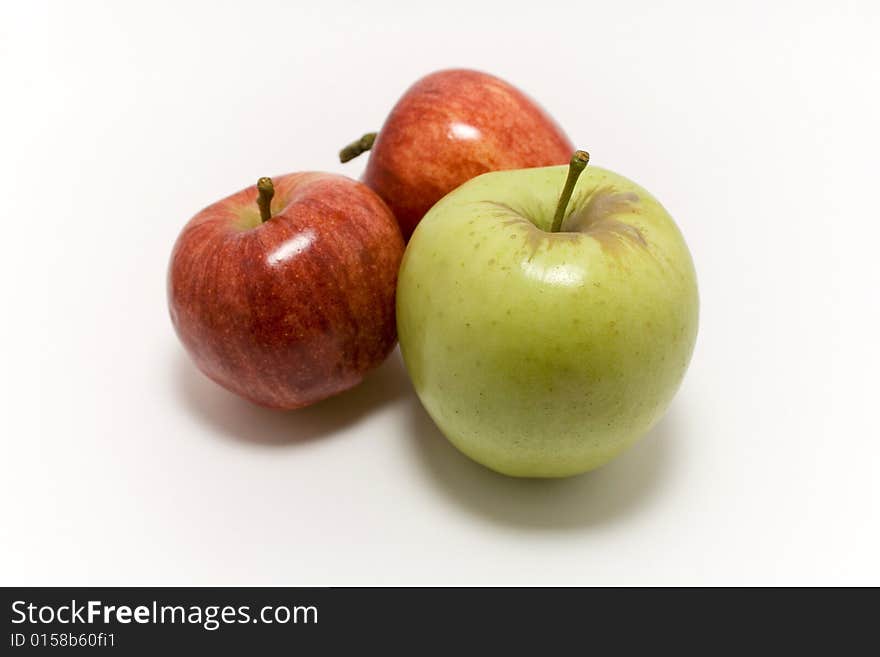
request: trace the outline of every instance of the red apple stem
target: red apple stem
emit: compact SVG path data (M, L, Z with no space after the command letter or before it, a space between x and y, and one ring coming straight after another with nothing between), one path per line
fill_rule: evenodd
M590 156L586 151L577 150L570 159L568 174L558 202L551 228L551 232L559 232L561 228L574 188L579 177L588 164Z
M373 132L364 134L361 138L349 144L339 152L339 156L340 162L344 163L349 161L370 150L373 145L378 133Z
M261 221L266 223L271 217L271 201L274 195L274 186L270 177L261 177L257 183L257 188L258 192L257 203L260 211Z

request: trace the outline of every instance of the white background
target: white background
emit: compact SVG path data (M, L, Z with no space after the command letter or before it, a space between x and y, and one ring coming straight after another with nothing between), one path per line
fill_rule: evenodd
M875 2L707 3L599 2L292 3L4 3L0 13L0 212L2 232L0 584L880 584L880 432L878 428L880 175L880 6ZM365 158L342 167L335 159L340 145L378 126L403 90L424 73L450 66L476 67L505 77L540 101L599 165L619 171L654 192L676 218L694 254L701 291L701 330L690 371L665 420L636 447L603 470L561 482L506 479L473 464L450 447L421 410L397 354L360 388L315 407L286 415L251 407L206 380L191 366L173 333L166 309L164 273L178 229L200 208L267 175L312 168L361 175Z

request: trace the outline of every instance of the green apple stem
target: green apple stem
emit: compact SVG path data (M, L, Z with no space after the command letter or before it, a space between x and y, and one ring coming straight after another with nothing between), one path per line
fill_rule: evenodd
M258 196L257 203L260 211L261 221L264 222L268 221L272 216L270 207L271 201L274 195L274 186L270 177L261 177L257 183Z
M370 150L373 145L378 133L373 132L364 134L361 138L351 143L342 149L339 153L340 162L344 163L349 161Z
M556 210L551 228L551 232L560 232L567 208L577 181L580 175L586 167L589 161L589 153L578 149L573 155L570 161L568 173L563 189L559 198Z

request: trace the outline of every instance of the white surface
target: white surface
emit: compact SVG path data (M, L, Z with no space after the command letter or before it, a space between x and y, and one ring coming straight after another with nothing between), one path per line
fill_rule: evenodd
M5 3L0 11L0 191L3 201L0 511L0 584L880 584L880 432L877 421L879 306L877 182L880 178L880 4L862 3L734 3L710 11L701 3L473 3L437 3L178 3ZM196 210L269 174L313 168L360 175L365 159L344 167L334 160L340 145L378 126L400 93L420 75L449 66L477 67L505 77L538 98L598 164L620 171L654 192L676 218L696 258L702 304L700 336L689 374L667 417L646 440L604 470L572 480L550 482L509 480L473 465L448 445L421 411L397 355L360 389L319 406L286 416L248 406L204 379L187 360L172 331L165 303L165 269L177 231Z

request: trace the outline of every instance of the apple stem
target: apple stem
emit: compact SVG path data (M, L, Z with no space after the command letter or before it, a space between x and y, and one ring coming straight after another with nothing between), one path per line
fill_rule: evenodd
M339 158L341 163L347 162L357 157L361 154L370 150L373 145L378 133L374 132L364 134L361 138L349 144L339 152Z
M261 177L257 183L258 196L257 203L260 210L261 221L266 222L272 217L270 205L274 194L274 186L270 177Z
M559 232L561 228L574 188L579 177L588 164L590 155L586 152L581 150L577 150L570 159L568 174L563 189L559 198L551 228L551 232Z

